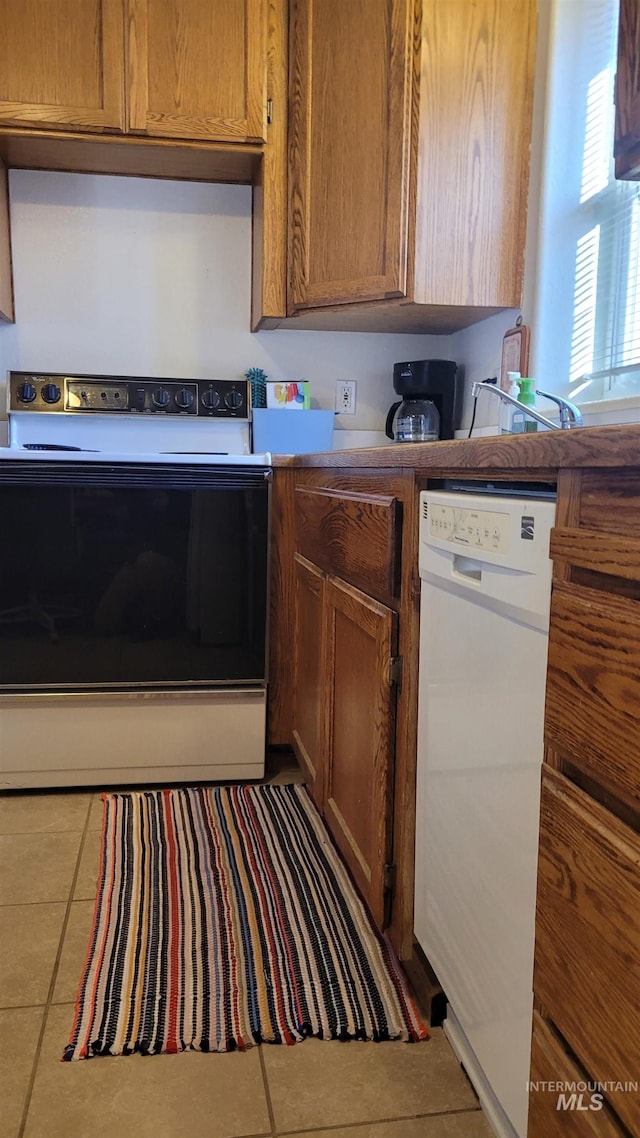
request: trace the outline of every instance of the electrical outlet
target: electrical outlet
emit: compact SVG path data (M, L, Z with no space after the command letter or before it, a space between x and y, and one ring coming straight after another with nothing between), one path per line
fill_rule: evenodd
M336 381L335 409L337 413L354 415L356 408L356 381Z

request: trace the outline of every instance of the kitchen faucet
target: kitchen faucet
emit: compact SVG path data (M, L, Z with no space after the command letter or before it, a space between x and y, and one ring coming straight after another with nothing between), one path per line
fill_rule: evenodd
M499 388L484 381L475 381L472 386L472 395L476 399L481 390L486 390L499 398L503 401L516 407L524 413L550 429L559 429L555 423L540 414L532 408L522 403ZM571 402L561 397L537 389L535 394L553 401L559 407L560 423L560 429L568 429L584 425L582 415L579 409Z

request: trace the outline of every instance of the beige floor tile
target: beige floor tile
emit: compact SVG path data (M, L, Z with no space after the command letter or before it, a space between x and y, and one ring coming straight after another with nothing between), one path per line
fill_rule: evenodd
M96 831L86 833L85 841L74 892L74 900L94 900L96 896L101 844L101 833Z
M477 1101L470 1085L441 1030L434 1030L430 1041L413 1045L398 1043L335 1042L311 1039L292 1047L271 1046L264 1049L265 1063L277 1129L290 1131L406 1117L476 1107Z
M25 1138L200 1138L219 1138L271 1132L257 1048L243 1054L210 1054L186 1053L172 1056L99 1058L72 1063L59 1062L70 1031L74 1009L67 1005L51 1008L28 1116Z
M46 1003L60 939L66 907L64 903L0 907L0 1008L13 1007Z
M78 832L44 834L40 833L8 835L0 836L0 904L16 904L42 902L66 901L69 895L82 835Z
M99 794L93 796L89 818L89 822L88 827L89 831L102 831L104 805Z
M80 792L72 794L39 794L33 793L7 794L0 797L0 834L71 831L83 830L91 800L91 795Z
M94 911L94 900L74 902L71 906L53 997L53 1004L75 1002L81 976L86 959Z
M269 784L304 783L304 775L293 754L289 752L272 751L267 754L265 766L265 774L264 783Z
M3 1138L17 1138L21 1121L44 1009L40 1008L24 1008L0 1011L0 1133Z
M297 770L283 770L267 778L264 782L268 785L284 785L293 783L298 784L303 784L305 780L301 771Z
M302 1134L290 1134L288 1138L493 1138L493 1132L481 1111L477 1109L458 1113L390 1122L380 1122L335 1129L309 1132Z

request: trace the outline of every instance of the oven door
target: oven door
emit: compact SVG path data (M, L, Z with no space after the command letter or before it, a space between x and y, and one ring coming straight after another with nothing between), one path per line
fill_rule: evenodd
M270 471L264 468L160 464L9 460L0 466L0 692L122 690L261 685L266 681L266 634Z

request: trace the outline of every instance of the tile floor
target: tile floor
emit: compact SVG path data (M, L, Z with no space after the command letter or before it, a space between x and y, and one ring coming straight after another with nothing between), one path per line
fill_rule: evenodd
M59 1060L70 1031L75 995L87 946L96 883L101 805L97 793L81 792L37 793L0 797L0 1138L239 1138L306 1135L312 1138L490 1138L491 1133L468 1081L439 1029L425 1045L344 1043L309 1040L294 1047L259 1047L242 1054L102 1058L66 1065ZM286 765L271 777L281 782L292 777Z

